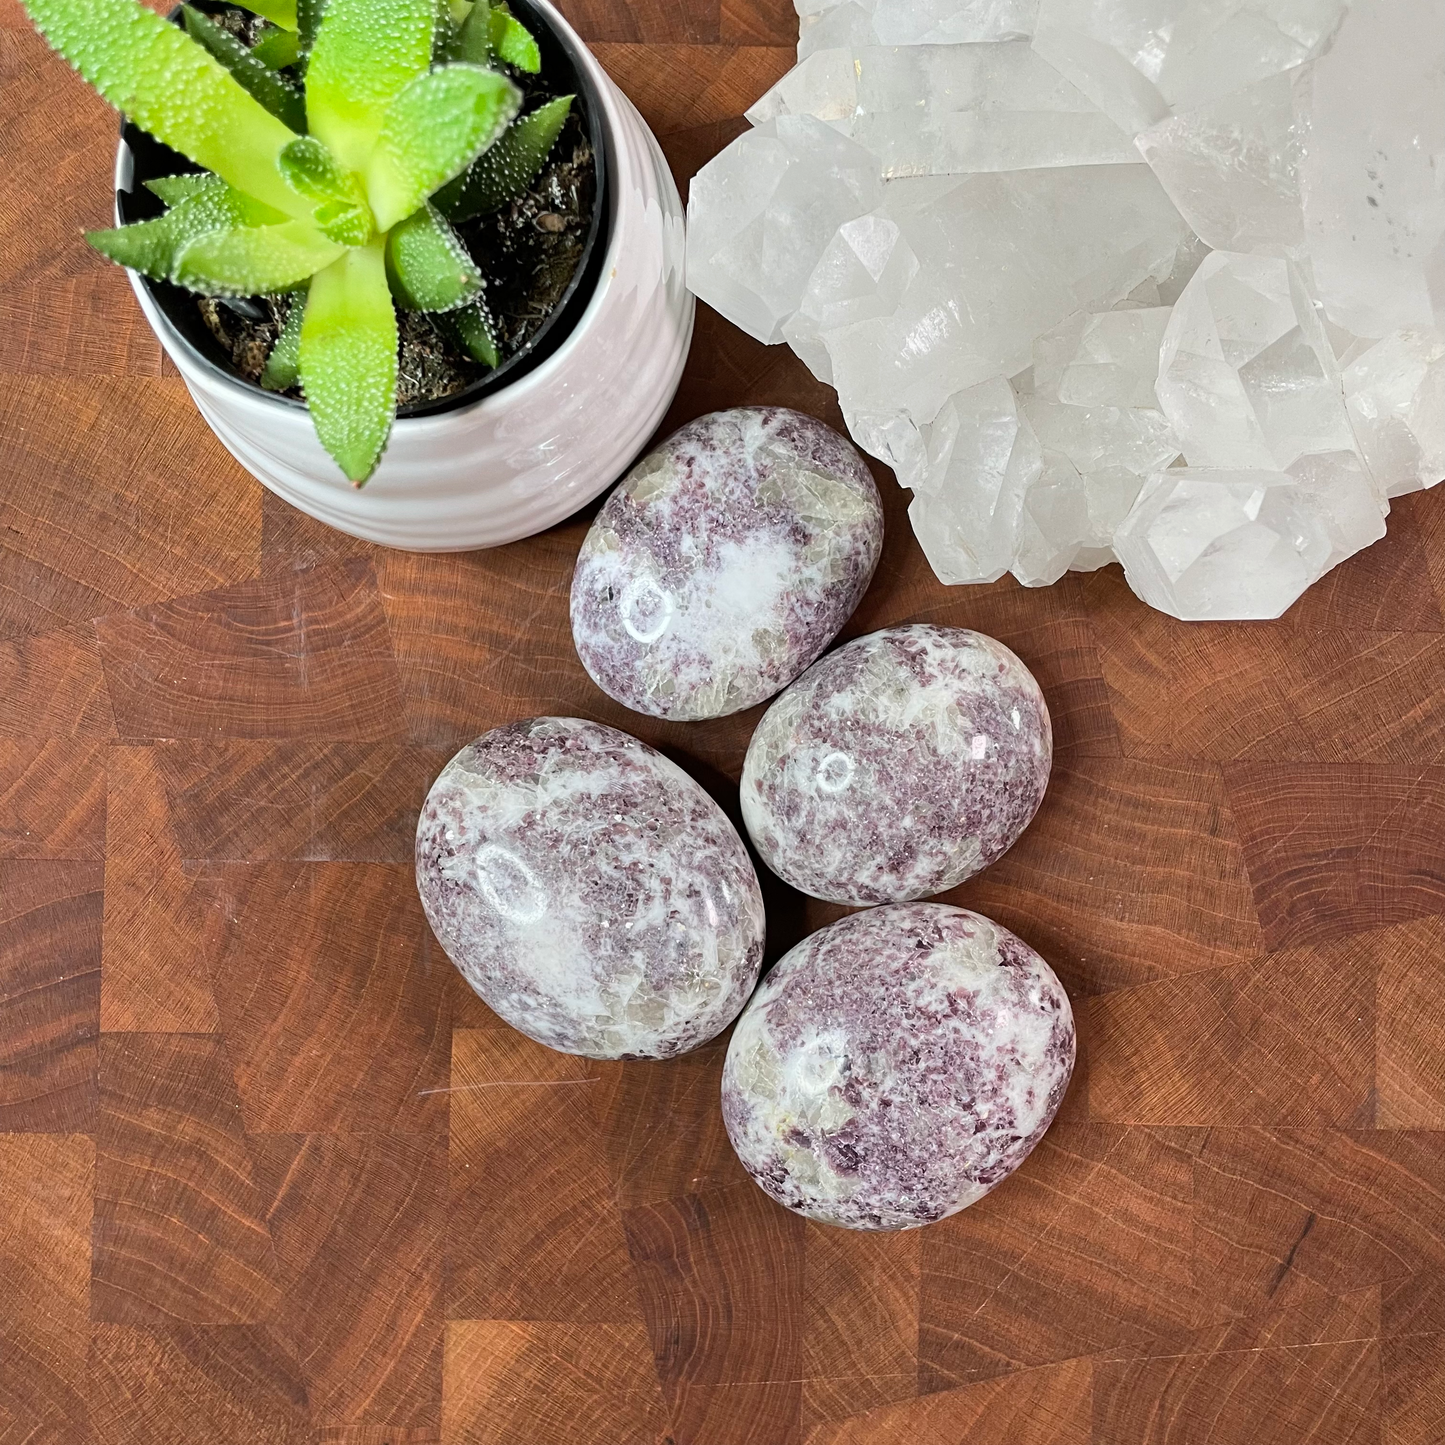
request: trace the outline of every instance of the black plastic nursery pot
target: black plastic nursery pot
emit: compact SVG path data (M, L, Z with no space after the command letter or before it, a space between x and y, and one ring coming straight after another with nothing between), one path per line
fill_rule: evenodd
M580 257L570 280L549 315L519 349L464 388L444 397L402 405L396 410L399 418L433 415L465 408L525 375L551 356L567 339L586 310L602 274L615 207L614 162L601 99L587 70L579 64L571 46L555 29L549 15L530 0L509 0L509 8L536 38L541 57L540 79L550 94L575 94L574 112L578 113L593 153L595 185L591 216ZM263 397L275 405L305 409L299 398L268 392L239 373L201 315L194 294L172 284L141 277L141 281L192 359L228 382ZM144 181L200 169L192 162L127 121L121 127L121 144L132 156L131 189L116 191L116 214L121 225L152 218L164 212L163 202L143 185ZM216 0L193 0L197 9L213 14L228 7ZM179 24L179 6L170 17Z

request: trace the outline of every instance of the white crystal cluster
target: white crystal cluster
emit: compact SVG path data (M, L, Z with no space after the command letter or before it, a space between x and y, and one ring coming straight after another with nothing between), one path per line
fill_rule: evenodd
M835 386L852 435L915 492L909 515L931 564L944 582L988 582L1008 571L1030 586L1117 561L1147 603L1182 618L1276 617L1331 566L1382 536L1390 499L1445 477L1445 0L798 0L799 64L749 111L750 129L692 180L688 280L696 293L761 341L787 341L819 378Z

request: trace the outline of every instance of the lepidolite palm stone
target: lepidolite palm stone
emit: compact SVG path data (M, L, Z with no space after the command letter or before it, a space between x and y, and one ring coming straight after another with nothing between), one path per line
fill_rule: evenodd
M717 804L680 768L652 748L611 727L571 718L541 717L494 729L462 749L438 776L421 811L416 840L417 885L427 918L446 952L484 1002L520 1031L553 1049L596 1058L672 1057L711 1039L737 1016L757 980L764 946L764 910L757 879L741 840Z
M722 1107L729 1139L748 1172L774 1200L819 1222L870 1231L911 1228L939 1220L976 1202L1020 1166L1051 1123L1067 1088L1075 1056L1075 1028L1067 994L1046 962L1013 934L978 914L938 903L897 904L849 916L802 941L768 974L732 1034L723 1072Z
M571 623L581 663L603 691L636 711L678 721L728 715L767 699L792 681L822 652L858 605L875 571L883 540L882 508L872 476L848 440L812 417L783 408L745 408L706 415L683 427L639 463L605 503L581 549L571 586Z
M770 707L755 732L746 755L741 787L743 819L766 865L794 887L825 900L860 905L915 899L947 890L997 860L1022 834L1043 799L1052 761L1051 723L1042 692L1024 664L1004 645L977 632L920 624L891 628L854 640L817 662Z

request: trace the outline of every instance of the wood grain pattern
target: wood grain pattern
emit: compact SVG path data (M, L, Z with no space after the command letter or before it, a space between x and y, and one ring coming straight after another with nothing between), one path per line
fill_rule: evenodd
M415 810L444 759L478 732L523 715L572 712L622 727L665 749L737 818L737 776L760 709L699 725L660 725L603 698L576 662L566 621L570 568L592 511L498 553L413 558L334 533L260 492L202 424L115 271L78 242L106 214L116 126L36 38L13 0L0 0L10 205L0 208L0 879L0 1445L1095 1445L1440 1445L1445 1420L1445 498L1430 492L1396 502L1387 540L1341 566L1277 623L1185 627L1142 607L1113 568L1046 589L940 587L909 536L905 495L879 466L890 535L875 582L843 636L913 619L978 628L1007 641L1039 676L1056 722L1056 776L1039 819L999 865L948 896L1013 926L1052 960L1075 997L1081 1060L1058 1123L1021 1172L965 1214L915 1234L877 1238L805 1225L756 1191L728 1148L716 1102L723 1041L671 1063L595 1064L546 1052L506 1027L462 983L427 932L409 877ZM791 0L565 0L565 9L656 130L680 183L744 126L741 111L791 64L797 30ZM762 347L704 308L669 428L719 406L780 402L840 424L836 401L783 347ZM771 959L841 913L764 877Z
M82 1133L96 1128L97 1039L100 1029L102 872L99 864L46 861L0 861L0 1133Z
M918 1232L855 1237L815 1228L806 1232L803 1290L802 1339L802 1422L805 1430L813 1424L863 1414L881 1404L914 1396L917 1386L922 1237Z
M607 1439L622 1445L655 1445L667 1431L667 1414L641 1325L485 1320L454 1321L447 1331L443 1438L461 1445L530 1445L538 1439L576 1440Z
M1171 1339L1218 1314L1194 1273L1193 1161L1186 1141L1144 1130L1091 1124L1055 1126L1035 1154L1032 1169L1011 1179L978 1205L927 1233L922 1244L919 1355L920 1384L934 1390L1048 1363Z
M308 734L319 725L323 737L371 741L400 733L401 696L369 563L359 560L263 579L103 618L96 624L117 726L121 736L288 737Z
M546 1319L591 1323L632 1323L640 1320L622 1221L587 1096L598 1086L595 1071L586 1061L553 1055L539 1045L497 1030L459 1030L453 1035L450 1104L451 1219L448 1230L448 1313L453 1318Z
M105 749L95 744L42 736L26 740L0 740L0 857L22 859L67 859L79 861L100 861L104 856L106 809Z
M1375 1022L1376 978L1381 953L1394 962L1396 941L1387 931L1300 954L1283 954L1119 991L1089 1000L1090 1036L1095 1062L1088 1079L1090 1117L1117 1122L1165 1125L1256 1124L1357 1126L1373 1122L1376 1071ZM1391 1011L1397 1015L1405 1001L1390 997ZM1397 986L1408 991L1412 979L1407 973Z
M4 1221L0 1225L0 1290L6 1306L0 1318L0 1420L8 1419L6 1438L82 1438L87 1412L91 1287L89 1263L95 1148L85 1134L9 1133L0 1136L0 1198Z
M90 1424L97 1445L224 1445L240 1440L262 1440L280 1445L310 1445L312 1438L305 1385L293 1357L266 1326L175 1326L146 1329L117 1325L95 1326L90 1369Z
M1379 1439L1379 1343L1373 1338L1360 1338L1342 1344L1318 1343L1304 1350L1215 1348L1211 1352L1096 1365L1094 1383L1097 1429L1145 1445L1168 1441L1266 1438L1305 1439L1325 1445L1371 1445Z
M1087 1445L1091 1438L1091 1361L1078 1359L1047 1367L1029 1369L962 1388L927 1394L917 1399L816 1426L806 1438L806 1445L907 1445L919 1439L947 1439L959 1445L990 1445L998 1440L1018 1445Z
M266 1200L265 1222L275 1246L282 1297L271 1319L301 1365L313 1420L319 1430L364 1434L366 1429L435 1431L440 1423L443 1333L443 1258L446 1216L446 1142L444 1136L377 1134L259 1136L253 1140L259 1181Z
M1271 948L1295 946L1439 913L1445 904L1445 859L1439 846L1445 821L1445 766L1355 765L1311 768L1285 762L1271 765L1234 764L1225 769L1227 795L1237 823L1264 938Z
M212 1033L219 1025L215 1001L205 969L207 909L194 877L183 866L171 823L168 803L151 748L115 747L106 752L107 803L101 1027L108 1032Z
M0 559L0 624L11 639L93 619L113 610L214 588L252 571L259 530L259 501L192 411L180 380L137 377L0 376L0 447L10 476L28 478L24 488L8 487L0 497L0 525L6 540Z
M993 868L955 889L948 898L997 918L1042 951L1073 993L1089 993L1249 960L1265 948L1244 853L1231 814L1229 795L1218 769L1204 763L1059 758L1041 809L1020 842ZM1151 879L1146 891L1131 885L1143 872Z
M450 1017L444 955L427 943L411 870L387 864L294 864L222 865L207 878L211 907L222 919L216 946L206 961L233 1065L243 1120L251 1133L390 1133L428 1135L446 1128L445 1088ZM297 1037L308 1040L304 1051L294 1048Z
M93 1264L93 1316L116 1324L251 1324L269 1320L280 1297L277 1266L227 1058L218 1038L198 1035L135 1033L105 1035L101 1044Z
M165 790L174 842L181 858L197 863L222 861L253 862L280 861L406 863L413 857L416 814L447 753L390 744L319 743L308 740L276 743L230 740L211 742L178 739L148 749Z
M93 628L84 623L47 632L0 638L0 691L9 701L4 720L0 720L0 734L26 740L35 737L114 737L114 725Z
M718 1106L717 1085L724 1047L715 1043L673 1062L601 1063L594 1067L598 1086L591 1095L612 1178L613 1192L623 1208L654 1204L743 1182L747 1177L728 1143ZM665 1147L666 1141L685 1141L685 1147Z

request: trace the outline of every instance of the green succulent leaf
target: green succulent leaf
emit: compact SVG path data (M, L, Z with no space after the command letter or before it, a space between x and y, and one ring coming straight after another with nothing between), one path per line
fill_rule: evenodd
M305 214L306 207L285 184L275 166L275 156L295 134L245 91L225 69L183 31L132 0L24 0L28 12L47 40L106 99L148 133L240 189L292 215Z
M86 233L89 244L112 260L158 280L175 280L179 256L197 239L243 226L270 226L285 222L285 215L239 192L212 175L161 178L150 187L173 207L158 218L117 228ZM182 187L177 182L195 183Z
M205 172L196 172L151 179L144 182L145 186L168 206L173 206L214 186L220 179Z
M282 29L293 32L298 28L297 0L236 0L246 9L262 17Z
M436 64L450 58L450 50L461 25L465 18L464 12L459 19L454 13L454 7L446 0L437 0L434 21L432 63Z
M299 137L286 147L278 158L278 167L293 190L317 203L311 219L329 238L346 245L364 245L374 232L373 218L356 176L341 170L328 148L314 136Z
M279 225L259 227L244 226L204 234L187 244L177 256L173 277L178 284L204 294L249 296L290 291L338 258L347 247L326 237L311 221L292 220Z
M363 204L338 200L320 204L313 213L313 222L327 237L343 245L354 246L364 245L376 233L370 210Z
M420 207L431 193L460 173L479 152L496 140L516 114L522 93L505 76L461 61L419 76L398 95L386 114L367 173L367 192L379 231L385 230Z
M402 92L431 65L436 0L328 0L324 18L318 29L307 67L307 104L311 131L325 141L345 170L363 171L389 109Z
M528 30L508 12L504 5L491 7L489 19L491 48L496 57L526 73L537 73L540 69L540 54L535 40Z
M251 54L269 68L276 70L295 64L301 55L301 40L297 32L275 26L270 26L265 29L251 49Z
M532 34L512 16L505 5L491 5L485 0L475 0L455 29L455 33L448 46L448 58L486 65L500 60L528 73L536 73L540 68L540 53Z
M383 240L378 238L365 247L350 249L312 279L302 323L299 351L301 381L320 441L349 479L359 486L371 475L385 445L395 412L398 334L395 310L387 283Z
M297 30L300 49L303 56L308 56L313 48L318 30L326 8L326 0L297 0Z
M282 79L236 38L190 6L182 7L186 32L225 67L240 85L273 115L294 131L303 132L306 127L305 105L301 93Z
M562 96L547 103L514 122L495 143L482 153L465 173L436 194L434 201L438 208L452 221L464 221L495 210L523 192L544 166L570 110L573 96Z
M116 263L158 280L170 280L177 252L200 232L188 231L182 218L173 211L158 218L115 228L86 232L86 240L95 249Z
M394 300L406 310L448 311L477 297L483 284L480 272L450 227L432 206L426 205L388 231L386 254L388 279Z
M291 141L277 156L277 165L287 184L299 195L314 201L348 200L355 202L364 199L359 184L352 174L342 170L328 147L314 136L303 136Z
M490 7L486 0L475 0L456 27L448 49L448 58L489 66L493 57L490 26Z
M181 204L197 203L195 210L207 209L215 218L219 227L278 225L288 219L285 213L235 188L220 177L209 173L158 179L151 188L165 201L167 192L174 194L179 191L180 201L168 202L178 209ZM189 183L177 187L176 182Z
M495 368L500 360L492 319L483 302L476 300L447 314L439 319L472 357L488 367Z
M293 294L283 327L269 355L260 379L262 387L268 390L283 391L296 384L299 374L299 345L306 300L305 291Z

